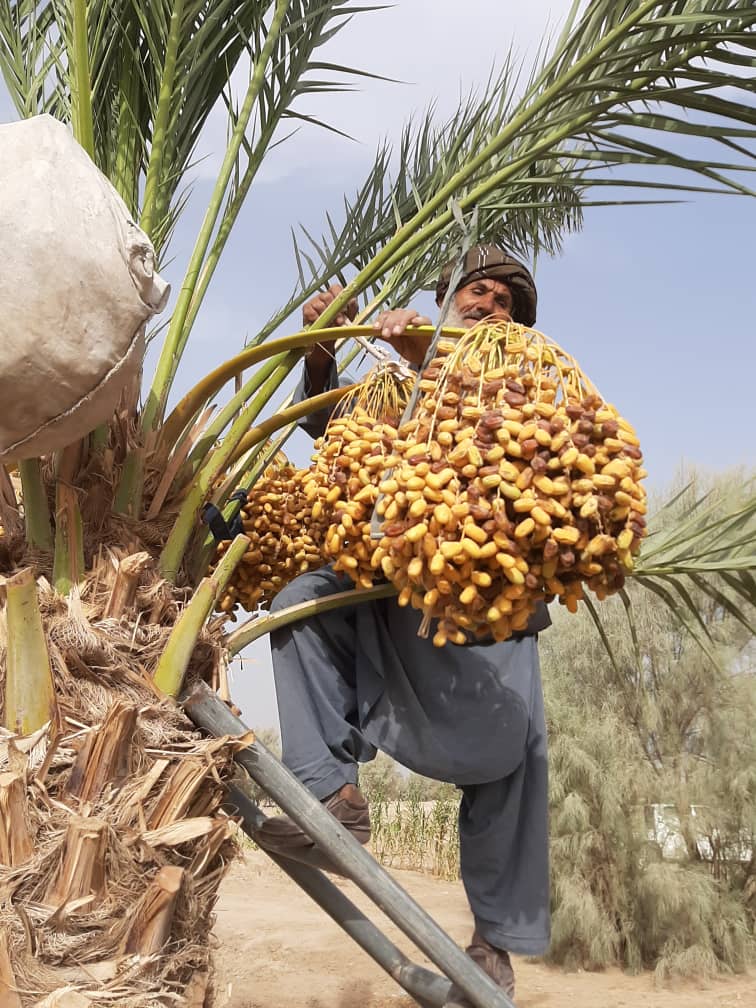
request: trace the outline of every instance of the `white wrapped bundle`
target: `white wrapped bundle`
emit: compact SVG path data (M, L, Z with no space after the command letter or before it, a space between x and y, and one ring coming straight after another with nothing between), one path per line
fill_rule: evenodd
M27 458L52 452L73 442L110 417L126 384L138 374L145 351L145 321L164 308L171 290L154 270L154 250L146 235L132 222L124 202L62 123L47 115L0 126L0 245L3 259L0 281L0 461Z

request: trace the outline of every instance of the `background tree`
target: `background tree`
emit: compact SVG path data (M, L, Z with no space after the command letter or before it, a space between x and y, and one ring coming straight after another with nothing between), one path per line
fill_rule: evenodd
M756 845L756 741L748 727L756 713L756 689L752 661L753 636L726 604L717 605L696 589L692 599L711 637L714 662L696 643L678 620L652 595L631 584L629 611L620 599L608 600L601 610L602 629L611 644L611 658L584 609L574 619L561 617L542 639L541 649L551 744L551 801L554 892L554 933L551 956L558 961L590 968L619 963L633 969L655 967L660 976L742 969L754 950L753 930L754 852ZM700 498L704 481L696 479L654 518L654 530L679 528ZM741 473L718 476L708 488L708 500L736 507L745 490ZM665 839L661 816L665 815L670 832Z

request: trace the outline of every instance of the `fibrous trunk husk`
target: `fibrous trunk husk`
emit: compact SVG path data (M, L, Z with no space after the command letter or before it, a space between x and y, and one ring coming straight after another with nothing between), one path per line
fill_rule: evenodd
M101 900L105 886L106 824L103 820L86 817L72 816L69 822L61 854L60 864L43 899L45 903L58 909L70 904L78 910L93 910Z
M118 617L105 615L119 569L110 556L64 600L42 578L37 582L38 598L59 713L57 721L24 738L0 728L0 1008L111 1008L156 1008L184 1004L196 1008L210 1003L212 974L209 941L218 886L234 853L234 825L221 811L224 779L236 742L201 738L174 703L162 699L151 678L184 600L180 591L167 600L166 587L142 557L127 567L138 573L129 591L129 605L118 605ZM208 676L218 662L220 644L204 631L188 673L189 681ZM7 638L0 599L0 715L3 708Z
M104 614L106 618L118 618L134 606L142 572L149 567L151 560L150 554L146 552L141 552L123 558L119 563L114 584Z
M0 864L9 867L14 867L24 864L33 854L33 841L26 802L26 790L23 776L18 773L7 772L0 774Z
M0 1008L21 1008L22 1004L16 985L16 980L11 961L8 935L0 930Z

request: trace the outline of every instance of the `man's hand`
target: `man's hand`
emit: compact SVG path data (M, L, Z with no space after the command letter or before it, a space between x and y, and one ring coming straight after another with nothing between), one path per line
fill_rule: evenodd
M343 287L334 283L327 291L320 292L303 306L303 323L308 326L316 321L343 290ZM358 308L356 299L352 299L348 303L345 310L338 314L331 324L337 326L342 326L346 325L355 318Z
M310 394L315 395L324 391L332 361L335 355L335 341L330 341L314 344L305 354L305 364L309 380ZM303 324L307 326L315 322L342 291L343 287L334 283L327 291L320 292L303 306ZM357 313L357 300L352 298L348 303L344 311L338 314L332 324L336 326L348 325Z
M432 324L429 318L419 314L413 309L393 309L382 312L374 322L374 327L377 331L378 338L390 344L405 360L417 365L421 365L424 359L432 338L432 334L414 334L408 335L405 331L407 327L428 326Z

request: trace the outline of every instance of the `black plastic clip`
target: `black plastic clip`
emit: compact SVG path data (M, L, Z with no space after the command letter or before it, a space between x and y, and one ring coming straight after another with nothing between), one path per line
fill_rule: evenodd
M239 506L235 514L227 521L220 510L213 504L207 503L202 507L200 516L202 521L207 524L216 542L230 540L243 532L243 526L241 514L241 509L248 497L248 489L240 488L230 496L229 502L239 501Z

